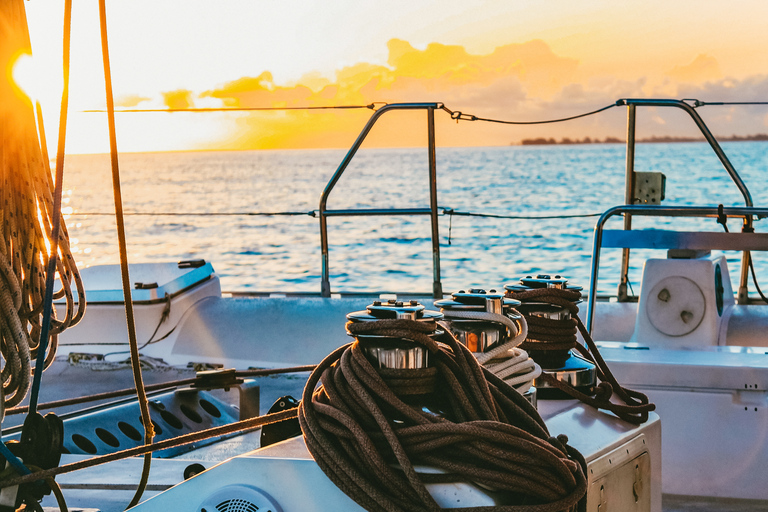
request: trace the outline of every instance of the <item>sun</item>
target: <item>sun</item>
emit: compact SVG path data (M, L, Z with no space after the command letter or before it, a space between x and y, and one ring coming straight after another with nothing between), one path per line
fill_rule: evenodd
M11 82L17 94L22 95L27 99L33 102L39 99L39 93L38 86L41 82L31 54L25 53L20 53L11 65Z

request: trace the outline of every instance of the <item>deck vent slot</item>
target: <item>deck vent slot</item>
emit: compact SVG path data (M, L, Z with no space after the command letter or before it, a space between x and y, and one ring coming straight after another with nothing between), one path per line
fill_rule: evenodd
M259 509L256 505L249 501L240 499L230 499L232 500L227 500L221 503L216 506L217 511L222 512L255 512Z

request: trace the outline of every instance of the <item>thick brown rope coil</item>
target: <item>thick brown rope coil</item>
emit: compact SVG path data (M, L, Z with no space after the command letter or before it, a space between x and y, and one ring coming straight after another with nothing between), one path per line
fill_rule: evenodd
M527 351L554 351L575 350L584 358L595 364L597 377L600 381L592 396L584 393L544 372L539 378L545 380L550 386L555 387L575 398L596 408L608 410L620 418L631 423L640 424L648 420L649 412L655 410L655 404L651 403L645 394L621 386L608 367L589 333L578 316L578 307L574 301L581 298L581 292L572 290L543 288L519 292L508 292L508 296L524 303L531 302L550 304L560 306L570 312L571 318L560 320L549 319L525 314L529 329L528 339L520 346ZM578 342L576 336L578 331L586 342L586 347ZM614 395L624 403L617 403L610 400Z
M483 487L508 493L513 504L493 507L463 507L455 511L536 512L570 511L585 506L586 483L584 458L568 444L566 436L552 437L538 413L519 393L479 365L472 353L447 332L439 343L430 337L435 327L412 320L382 320L347 325L354 335L369 334L411 340L429 351L430 368L423 370L379 370L369 362L359 340L334 351L314 371L306 384L298 415L307 446L319 466L338 487L366 510L377 512L416 512L441 510L424 485L435 482L473 482ZM418 472L415 466L427 466L444 471L439 474ZM400 382L394 388L387 385L394 379Z

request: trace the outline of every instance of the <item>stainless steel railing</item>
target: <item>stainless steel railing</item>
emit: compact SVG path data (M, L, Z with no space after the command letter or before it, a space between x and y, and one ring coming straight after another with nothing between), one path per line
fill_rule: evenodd
M623 248L682 249L709 249L747 251L754 250L768 251L768 233L750 233L685 232L662 230L634 230L630 236L626 236L625 230L605 230L604 226L608 219L617 215L681 217L717 218L721 216L746 219L759 218L768 216L768 208L746 207L725 207L721 209L717 207L687 206L672 207L629 205L612 207L601 216L596 224L594 237L589 294L589 307L587 315L586 327L591 332L593 323L597 293L600 253L603 247ZM612 239L611 243L604 243L605 236L609 234Z
M331 216L367 216L390 215L429 215L431 220L431 232L433 259L433 296L441 299L443 294L440 273L440 263L437 198L435 140L434 111L443 107L441 103L403 103L399 104L388 104L375 111L327 184L320 199L319 208L322 265L321 270L321 295L328 298L331 294L329 252L327 218ZM427 110L429 184L429 208L353 209L327 210L327 199L374 125L385 113L400 110Z
M685 112L691 117L741 193L748 208L753 206L751 194L719 144L693 106L684 100L660 99L640 99L629 98L618 100L617 105L628 105L626 176L626 205L634 204L634 175L636 110L637 106L648 107L662 107L679 108ZM738 299L740 303L746 303L749 259L749 252L745 251L742 256L741 273L738 291ZM628 279L629 259L629 247L623 250L620 282L618 292L619 300L626 300L627 296L626 291ZM632 212L627 212L624 218L624 229L631 230L631 220ZM744 217L744 231L750 231L752 227L752 217L748 215Z

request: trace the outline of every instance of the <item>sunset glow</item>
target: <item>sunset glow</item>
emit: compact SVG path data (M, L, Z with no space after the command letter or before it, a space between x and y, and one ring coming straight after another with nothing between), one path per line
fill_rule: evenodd
M208 2L107 2L114 93L119 108L149 109L203 107L308 107L412 101L443 101L449 108L483 117L519 120L559 118L602 107L621 97L692 97L711 101L766 100L768 59L764 51L768 37L760 22L768 13L768 4L747 1L727 8L715 1L673 4L658 1L618 3L598 0L576 3L557 0L543 2L411 2L397 0L383 10L358 2L277 4L264 1L212 4ZM370 110L118 115L118 147L123 151L345 147L356 137ZM105 108L96 1L84 0L74 6L72 28L72 69L69 152L107 152L106 115L82 111ZM447 115L438 116L438 140L442 145L507 145L528 137L624 137L624 113L616 109L598 117L572 123L523 128L452 122ZM61 11L40 0L26 2L34 55L52 81L61 75ZM708 110L713 131L722 135L766 132L767 112L754 114L739 124L730 122L734 109ZM417 146L416 132L423 119L403 120L409 128L380 131L371 144L384 146ZM653 112L640 120L641 126L662 128L662 135L690 134L689 125ZM42 100L47 132L53 134L58 115L57 95L51 92Z

